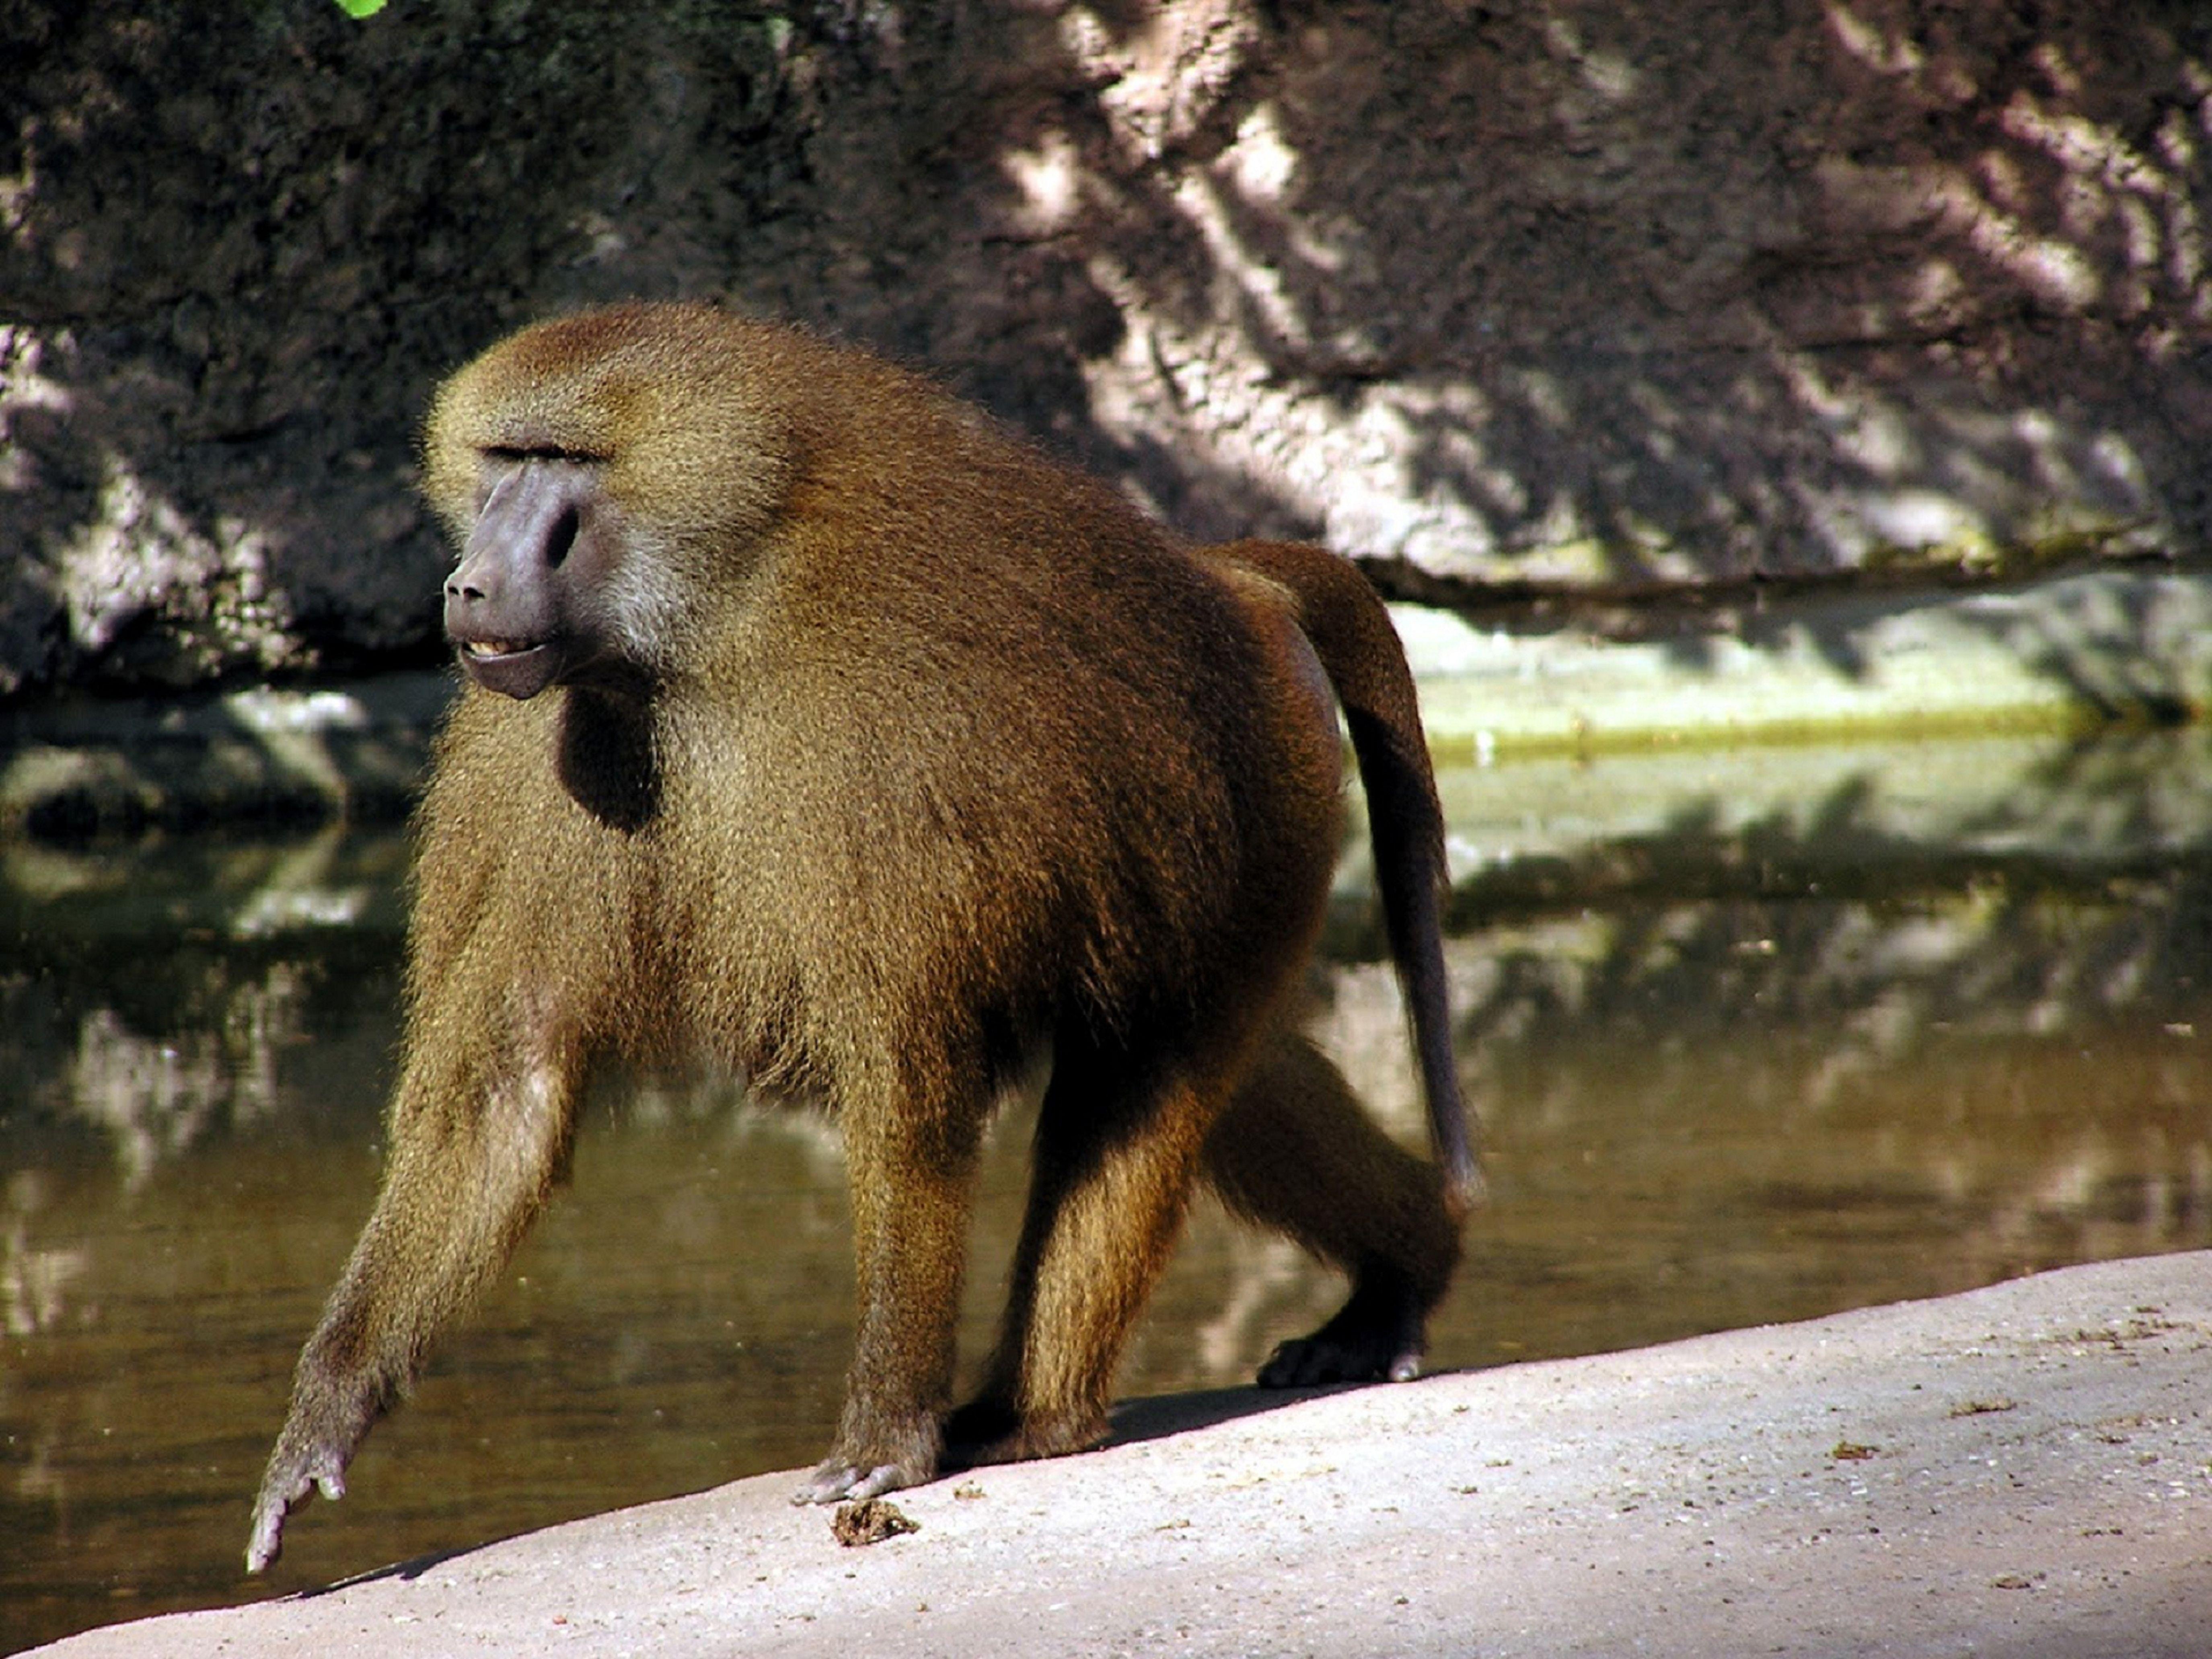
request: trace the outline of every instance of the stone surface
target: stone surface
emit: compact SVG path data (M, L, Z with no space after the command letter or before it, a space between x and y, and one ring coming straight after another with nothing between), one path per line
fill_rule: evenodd
M2203 1382L2212 1359L2212 1255L2194 1254L2069 1269L1957 1297L1608 1355L1283 1401L1248 1390L1127 1406L1112 1448L1072 1460L986 1470L898 1495L919 1531L859 1552L834 1541L829 1512L787 1503L795 1474L774 1475L367 1575L329 1592L96 1631L40 1650L67 1659L472 1655L1662 1655L2000 1653L2022 1659L2196 1659L2212 1626L2212 1455Z
M946 8L845 0L765 10L659 0L611 14L578 0L387 9L356 23L332 6L88 0L0 11L0 696L353 670L431 650L430 592L445 559L410 488L412 430L436 378L508 327L562 307L628 295L702 295L812 324L917 361L1200 537L1267 531L1327 538L1412 597L1465 596L1474 584L1617 593L1779 579L1975 580L2130 552L2203 555L2212 506L2199 460L2212 434L2212 306L2204 224L2212 212L2212 33L2189 3L2039 9L2006 0L1609 6L1179 0L1127 7L1007 0Z

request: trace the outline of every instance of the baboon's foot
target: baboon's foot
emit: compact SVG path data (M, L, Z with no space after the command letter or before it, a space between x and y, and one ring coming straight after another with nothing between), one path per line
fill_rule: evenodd
M1425 1349L1426 1304L1411 1295L1401 1285L1389 1286L1370 1280L1361 1284L1335 1316L1310 1335L1281 1343L1257 1375L1258 1385L1269 1388L1309 1387L1333 1383L1410 1380L1419 1374Z

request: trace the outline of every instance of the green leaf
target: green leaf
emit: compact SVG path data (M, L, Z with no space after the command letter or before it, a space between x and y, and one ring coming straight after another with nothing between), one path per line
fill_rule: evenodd
M337 0L337 3L351 17L361 19L374 15L384 8L387 0Z

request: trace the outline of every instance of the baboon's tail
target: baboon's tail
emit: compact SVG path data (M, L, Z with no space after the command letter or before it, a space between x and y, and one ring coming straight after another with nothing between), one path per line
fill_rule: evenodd
M1480 1200L1483 1186L1455 1068L1442 945L1441 907L1448 885L1442 816L1411 673L1400 641L1378 595L1354 565L1322 548L1295 544L1245 540L1208 551L1265 577L1285 593L1344 709L1368 804L1374 863L1389 944L1407 999L1432 1141L1455 1213Z

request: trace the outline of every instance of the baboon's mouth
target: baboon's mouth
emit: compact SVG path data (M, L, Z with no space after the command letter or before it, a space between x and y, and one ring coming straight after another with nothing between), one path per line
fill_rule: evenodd
M485 689L520 699L528 699L554 683L562 670L563 653L560 647L550 641L534 641L495 638L471 638L454 641L462 667L473 680Z

